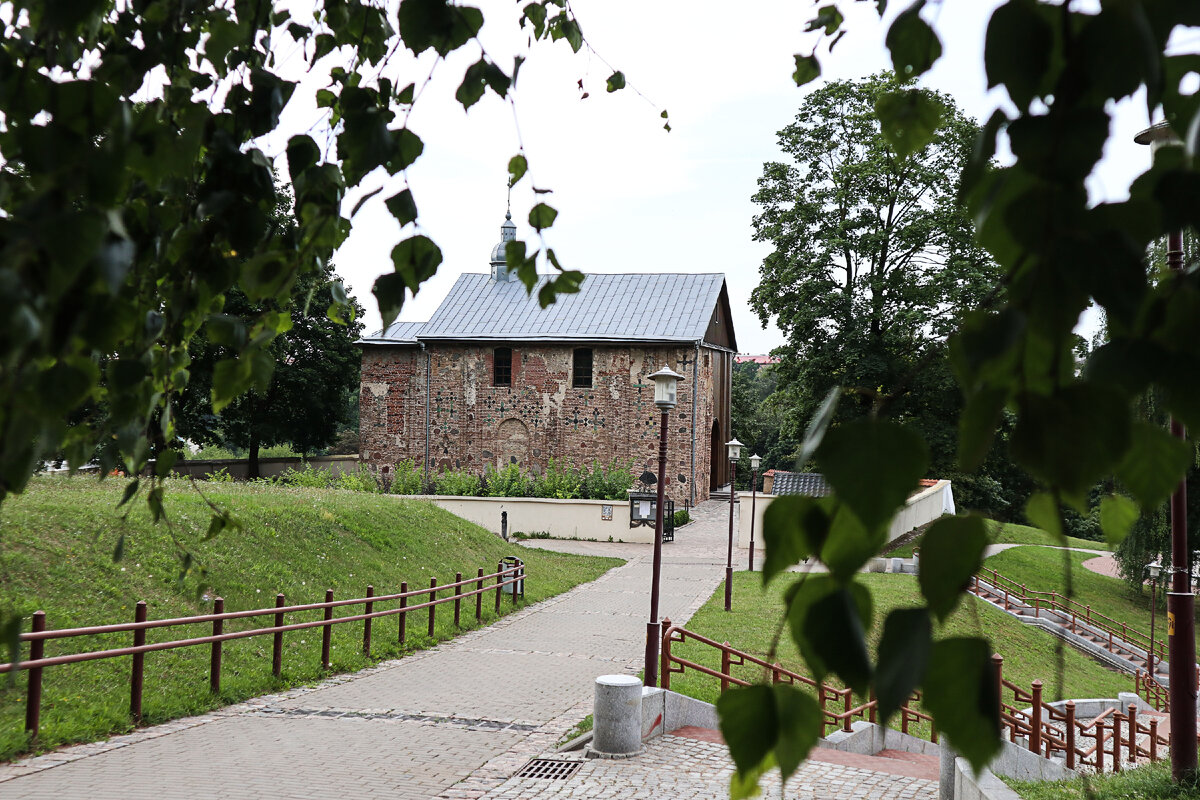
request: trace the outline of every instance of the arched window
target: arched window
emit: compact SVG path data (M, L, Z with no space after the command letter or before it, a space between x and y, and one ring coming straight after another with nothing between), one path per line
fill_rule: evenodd
M512 349L507 347L499 347L494 349L493 356L493 385L499 387L510 387L512 380Z

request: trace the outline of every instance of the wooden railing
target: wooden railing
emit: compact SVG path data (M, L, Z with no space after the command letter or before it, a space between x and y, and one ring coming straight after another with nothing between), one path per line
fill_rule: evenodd
M825 717L825 727L829 730L852 731L852 721L856 718L876 723L877 702L873 695L865 702L854 705L852 689L838 688L786 669L780 663L770 663L751 654L734 648L727 642L721 643L679 626L672 625L669 619L664 619L660 671L660 687L669 690L672 674L680 674L689 669L719 679L724 692L730 685L749 686L753 682L735 677L732 672L733 666L752 665L760 667L772 683L785 683L802 685L814 690ZM672 646L688 640L696 641L721 652L721 666L719 671L679 656L673 652ZM900 729L907 734L914 723L928 722L931 742L938 740L932 717L914 706L921 698L917 691L901 707L898 713Z
M1003 659L998 653L993 660L1002 735L1045 757L1063 757L1068 768L1087 766L1099 772L1121 770L1122 762L1135 765L1139 758L1158 761L1161 747L1169 746L1168 731L1159 732L1159 718L1152 715L1146 723L1139 719L1136 705L1130 704L1124 711L1112 708L1087 721L1077 720L1075 701L1067 701L1061 710L1043 699L1043 681L1035 680L1027 690L1003 678ZM877 703L874 695L855 706L851 689L833 687L731 646L670 623L665 619L661 652L660 687L670 689L672 675L691 670L720 680L722 692L732 685L749 686L754 682L735 676L732 667L750 665L762 670L763 680L803 685L814 691L823 713L826 731L835 730L851 731L854 718L876 723ZM938 735L932 717L918 707L921 695L914 692L897 714L900 731L908 734L913 723L929 722L929 738L936 743ZM680 656L673 648L690 640L718 651L722 661L719 670Z
M997 653L993 658L1000 708L1002 732L1014 743L1022 739L1029 750L1045 757L1062 757L1070 770L1086 765L1099 772L1121 770L1123 760L1133 766L1141 757L1152 761L1159 760L1159 746L1169 746L1169 731L1159 732L1159 717L1151 716L1147 724L1139 719L1137 705L1129 704L1124 711L1113 707L1085 722L1076 719L1076 702L1068 700L1061 710L1043 700L1043 681L1035 680L1028 691L1004 679L1002 672L1003 658Z
M525 567L521 559L509 558L498 563L496 572L485 575L481 567L476 576L465 580L458 572L453 583L439 586L436 578L431 578L429 588L409 590L405 581L397 594L377 595L369 585L363 598L334 600L333 589L326 590L324 602L286 606L284 594L277 594L275 608L225 612L223 598L214 598L214 613L169 619L148 620L146 602L137 602L134 622L64 629L46 629L46 615L42 610L33 613L31 631L20 635L21 643L29 642L29 657L16 663L0 663L0 674L22 669L28 673L25 729L35 739L40 721L43 669L101 659L131 657L130 714L135 725L141 722L145 653L204 645L210 646L209 686L214 695L220 692L223 642L271 634L273 638L272 670L276 679L281 676L284 632L322 628L320 667L330 669L332 625L354 622L363 622L362 653L370 657L373 619L398 616L397 640L401 645L406 641L408 614L427 609L427 634L434 637L437 606L452 603L454 626L460 626L462 600L475 597L475 621L481 620L484 594L494 592L494 611L499 612L505 587L511 587L512 603L516 605L518 594L523 595ZM117 633L132 633L132 646L70 653L51 657L44 656L45 641ZM146 644L146 630L157 628L173 628L210 622L211 635ZM225 621L270 617L271 625L225 633ZM284 624L286 615L321 610L322 619ZM362 612L335 618L337 607L363 606ZM395 603L395 607L375 611L376 605ZM409 599L425 597L429 599L409 605Z
M1167 644L1164 638L1152 640L1150 636L1125 623L1093 610L1090 605L1084 604L1053 591L1048 592L1028 589L1026 584L1019 583L989 568L982 568L973 579L971 589L973 593L980 594L980 583L990 586L993 593L999 596L1005 610L1010 610L1013 599L1034 609L1037 617L1043 610L1057 612L1063 615L1064 622L1074 633L1080 621L1107 634L1107 643L1103 643L1110 652L1115 652L1120 640L1148 653L1153 653L1156 664L1167 659Z

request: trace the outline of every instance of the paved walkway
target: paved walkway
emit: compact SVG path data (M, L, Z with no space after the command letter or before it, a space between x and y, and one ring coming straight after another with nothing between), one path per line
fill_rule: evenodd
M589 762L572 781L527 780L515 789L512 777L533 757L552 752L566 733L591 712L594 678L601 674L638 671L642 666L652 546L536 539L528 545L557 550L623 556L629 561L594 581L423 652L348 675L96 743L72 747L0 768L0 799L83 797L160 800L279 798L461 798L551 796L550 787L598 797L726 797L730 767L724 745L696 741L679 748L676 737L666 737L636 760ZM664 546L661 614L685 622L708 599L723 579L728 506L711 501L694 509L695 522L679 530L676 542ZM853 767L825 764L809 767L788 786L802 797L934 797L914 778L870 778L891 793L853 790ZM593 793L576 780L601 781L609 794Z

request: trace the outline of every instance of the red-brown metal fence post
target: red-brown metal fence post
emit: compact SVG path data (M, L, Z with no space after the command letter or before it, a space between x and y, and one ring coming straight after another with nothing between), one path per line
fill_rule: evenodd
M1002 733L1004 727L1002 689L1003 691L1002 671L1003 657L997 653L992 655L992 661L994 672L994 676L997 694L997 709L999 729Z
M877 700L874 688L872 687L869 693L869 703L870 703L868 715L868 721L872 723L876 723L876 706Z
M144 679L144 653L134 653L132 658L130 707L130 714L135 726L140 724L142 719L142 703ZM139 623L147 621L147 605L145 601L139 601L135 607L135 622ZM133 631L133 647L139 647L145 644L146 635L144 627Z
M272 668L273 676L277 679L281 677L282 665L283 643L283 631L277 631L273 636L273 655ZM276 613L274 617L274 626L278 628L282 627L284 623L284 613ZM285 595L282 593L277 593L275 607L280 608L284 607L285 603Z
M40 722L40 709L42 694L42 667L35 667L28 670L28 680L25 729L32 739L36 741ZM46 630L45 611L38 610L32 614L31 631L36 633ZM44 639L35 639L30 642L30 661L35 661L44 657Z
M851 732L852 730L850 715L849 713L851 708L852 696L852 692L849 688L844 691L843 730L846 732Z
M1158 722L1157 718L1152 717L1149 724L1150 736L1150 758L1152 762L1158 760Z
M731 668L729 650L728 652L729 644L727 641L722 644L721 667L721 692L728 690L730 684L727 677L730 673Z
M1095 749L1096 757L1096 773L1101 775L1104 771L1104 732L1105 726L1103 720L1097 720L1095 723L1095 731L1097 744Z
M777 661L771 666L772 679L772 683L780 683L782 679L781 667L781 663Z
M430 604L428 608L428 636L432 639L435 635L435 620L437 588L437 578L431 578L430 583L429 600Z
M1065 733L1066 765L1068 769L1074 769L1076 753L1075 752L1075 704L1073 700L1068 700L1065 705Z
M1124 719L1124 715L1118 711L1114 713L1113 732L1113 747L1112 751L1113 759L1113 772L1121 772L1121 746L1122 742L1121 733L1122 722Z
M671 621L667 618L662 619L662 640L660 652L660 667L659 676L661 689L670 689L670 669L669 669L671 657L670 647L671 641L670 635Z
M334 598L334 593L332 589L327 589L325 595L323 618L326 623L322 628L322 645L321 660L322 668L327 670L331 668L331 656L330 658L333 611L332 603Z
M455 579L456 586L454 592L454 625L456 629L460 626L461 585L462 577L461 572L456 572Z
M513 568L512 594L511 599L514 606L517 604L518 590L521 581L519 580L522 574L521 565L519 561Z
M1138 733L1137 722L1137 709L1136 705L1131 703L1127 707L1127 718L1129 722L1129 736L1127 742L1127 747L1130 763L1135 766L1137 762L1137 737Z
M500 611L501 598L502 592L502 586L504 579L504 566L503 561L499 561L497 568L497 576L494 612L498 615Z
M363 642L363 653L365 657L370 658L371 635L372 619L368 616L364 619ZM373 611L373 603L369 598L374 597L374 590L373 585L368 585L366 593L367 599L364 604L364 615L370 615Z
M223 641L214 641L211 646L210 669L210 691L214 694L220 694L222 650ZM220 636L223 632L223 619L214 619L212 625L212 636ZM215 597L213 613L218 615L224 613L223 597Z
M1042 731L1042 695L1043 685L1041 680L1034 680L1031 685L1032 691L1032 707L1031 712L1032 718L1031 733L1029 739L1029 750L1040 755L1041 751Z
M475 600L475 614L477 623L481 621L482 615L482 602L484 587L483 577L484 573L483 568L478 568L477 573L477 580Z
M408 586L407 582L402 582L400 591L401 595L399 602L400 611L398 615L398 641L401 645L405 645L406 633L406 616L407 612L404 610L407 606L407 598Z

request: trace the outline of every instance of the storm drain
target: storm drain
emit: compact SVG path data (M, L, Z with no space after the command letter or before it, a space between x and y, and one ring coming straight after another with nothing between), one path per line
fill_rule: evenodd
M532 778L556 780L567 780L577 772L583 762L575 760L533 759L515 776L521 778Z

